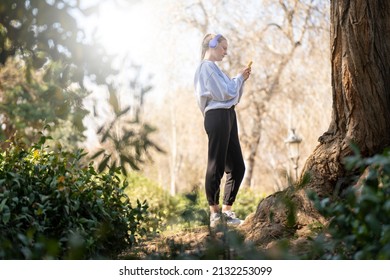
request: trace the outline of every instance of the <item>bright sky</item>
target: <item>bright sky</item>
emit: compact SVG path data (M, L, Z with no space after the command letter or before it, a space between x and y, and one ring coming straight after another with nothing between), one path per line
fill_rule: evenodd
M167 24L174 15L168 13L165 8L168 2L171 6L176 1L148 0L123 0L120 7L116 6L114 1L106 1L101 3L99 16L95 16L86 22L86 28L91 30L96 28L98 36L109 53L118 55L122 58L118 61L123 62L123 56L129 55L128 59L137 64L142 65L142 70L146 75L151 74L155 75L154 83L158 85L162 84L164 80L167 80L167 71L166 67L174 61L180 62L182 67L175 77L176 82L188 80L188 77L192 77L195 66L193 65L196 60L199 51L197 38L183 30L176 24ZM189 62L193 57L193 61Z
M148 9L144 2L139 1L131 5L117 7L113 2L109 1L100 6L100 16L96 23L98 27L98 32L104 45L107 47L108 52L115 54L131 53L135 57L137 57L150 49L151 39L153 33L155 33L155 22L150 9Z
M100 41L106 48L108 52L119 56L118 64L125 63L121 66L122 72L118 78L125 86L130 80L132 74L128 72L130 62L141 66L141 82L143 78L150 85L148 78L152 74L152 92L147 96L152 96L154 100L161 101L166 92L183 83L192 83L193 71L198 60L199 52L197 38L191 34L180 30L180 26L167 24L173 15L167 13L165 4L169 1L153 0L133 0L129 1L119 1L120 7L116 6L114 1L104 1L100 6L99 15L93 15L83 23L87 31L96 30ZM103 106L107 97L101 89L96 89L86 105L99 104ZM131 102L130 97L124 97L121 103L125 104ZM93 126L87 125L91 130L88 135L92 134ZM104 108L100 111L104 113Z

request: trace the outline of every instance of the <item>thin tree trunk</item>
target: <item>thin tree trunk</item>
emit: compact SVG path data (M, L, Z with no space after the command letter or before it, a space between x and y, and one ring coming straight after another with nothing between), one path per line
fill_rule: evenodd
M173 197L176 193L176 187L177 167L177 135L176 114L175 105L173 101L170 106L171 116L171 131L172 135L171 150L172 155L171 156L170 172L171 174L170 179L171 177L170 184L170 193Z
M249 151L249 153L246 160L246 173L244 179L244 184L242 184L246 187L250 187L252 186L252 182L254 169L256 165L256 157L258 152L258 148L260 144L262 127L261 122L262 118L261 113L258 106L257 108L256 106L254 117L256 121L256 125L255 125L251 128L250 135L249 140L247 144L247 148Z

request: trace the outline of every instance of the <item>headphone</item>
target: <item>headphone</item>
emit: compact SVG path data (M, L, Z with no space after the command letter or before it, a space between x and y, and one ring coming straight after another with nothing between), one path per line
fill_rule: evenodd
M217 34L211 41L210 39L209 46L211 48L216 48L218 44L218 39L222 36L221 34Z

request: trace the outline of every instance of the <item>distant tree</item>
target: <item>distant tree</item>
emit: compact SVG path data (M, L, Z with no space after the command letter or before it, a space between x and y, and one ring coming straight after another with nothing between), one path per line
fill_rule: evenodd
M281 87L284 86L282 79L288 65L294 60L302 43L308 44L307 39L310 29L319 29L312 21L317 16L315 11L318 7L310 1L288 0L283 0L270 6L280 11L274 22L268 22L264 29L256 30L256 38L266 38L264 42L256 44L257 47L265 48L266 57L261 59L267 61L266 68L260 73L259 77L254 76L255 82L258 86L254 89L247 90L245 97L238 108L238 112L241 129L241 137L243 146L246 151L246 173L244 179L243 185L249 187L253 187L253 181L256 164L257 165L259 149L264 131L263 124L266 117L269 113L274 98L282 93ZM238 63L243 63L237 60L230 63L238 67ZM269 41L276 41L279 43L270 45ZM248 123L247 119L252 119ZM283 46L281 49L277 46Z
M331 50L333 107L332 120L328 130L319 139L320 143L306 162L301 177L301 183L304 177L310 179L300 188L290 188L283 192L274 194L261 201L254 216L248 220L246 226L250 239L264 242L271 239L294 233L296 229L308 224L322 219L306 196L308 190L314 191L319 197L338 196L348 174L343 164L344 159L352 154L351 143L355 144L364 156L371 156L382 151L390 146L390 36L390 1L370 1L360 0L352 1L332 0L331 5Z

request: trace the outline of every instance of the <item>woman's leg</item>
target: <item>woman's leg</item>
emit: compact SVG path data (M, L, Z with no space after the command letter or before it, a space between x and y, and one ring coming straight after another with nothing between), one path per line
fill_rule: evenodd
M234 110L231 110L232 130L231 128L230 138L228 146L226 163L225 167L225 171L227 174L226 182L224 190L223 207L224 207L223 211L230 210L231 206L235 200L242 181L245 173L245 166L244 162L241 148L239 140L237 123L236 116Z
M217 109L206 112L204 125L207 133L209 142L208 147L208 158L205 182L206 196L210 207L211 206L219 206L220 188L220 182L223 175L224 175L226 159L229 143L231 126L229 110L223 109Z

